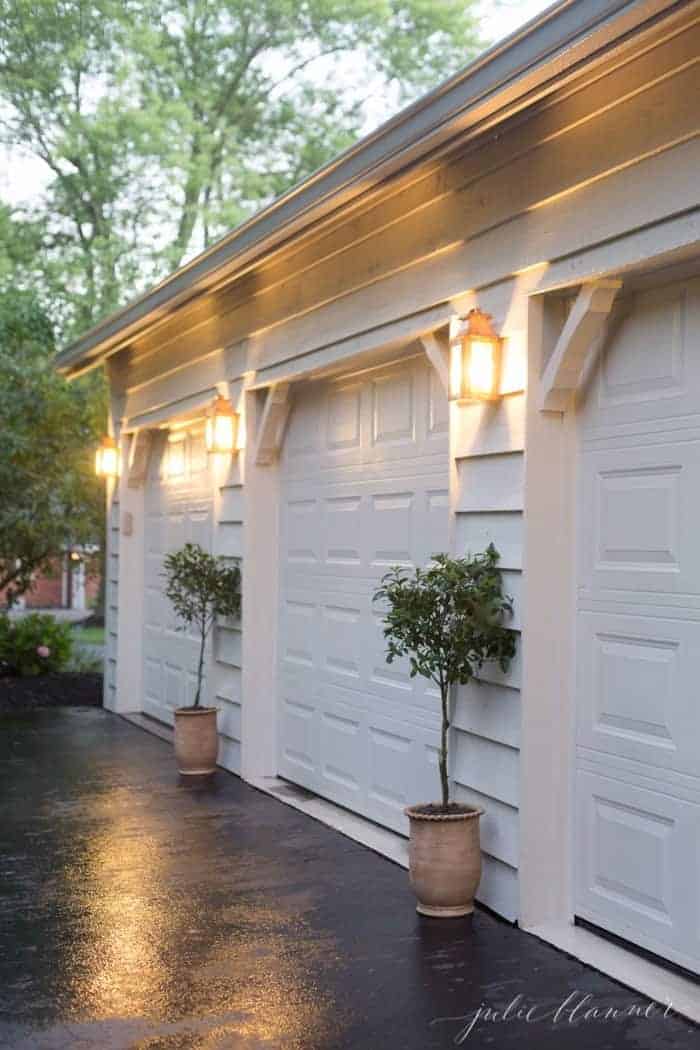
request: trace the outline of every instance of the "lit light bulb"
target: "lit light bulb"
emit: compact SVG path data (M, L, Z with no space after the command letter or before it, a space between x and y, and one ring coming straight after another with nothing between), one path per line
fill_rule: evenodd
M491 342L472 339L470 347L468 375L469 389L472 397L483 398L488 398L492 396L494 389L495 365L495 347Z

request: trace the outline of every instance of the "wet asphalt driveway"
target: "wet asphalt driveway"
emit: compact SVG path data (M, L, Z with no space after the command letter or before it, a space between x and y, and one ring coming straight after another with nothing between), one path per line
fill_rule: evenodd
M642 998L483 912L469 920L430 920L417 917L404 870L222 771L208 787L179 782L168 744L101 710L63 709L0 721L0 1046L36 1050L52 1048L123 1050L298 1048L302 1050L427 1050L457 1045L565 1050L639 1047L662 1050L700 1046L700 1032L681 1019L654 1009L651 1017L627 1016L649 1006ZM466 1032L481 1004L501 1009L515 1002L506 1019L480 1019ZM577 1004L587 995L585 1009L618 1010L618 1019L587 1016Z

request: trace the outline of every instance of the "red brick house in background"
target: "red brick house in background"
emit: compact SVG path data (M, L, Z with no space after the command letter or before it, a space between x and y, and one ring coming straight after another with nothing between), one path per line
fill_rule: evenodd
M66 553L60 558L55 559L51 572L37 575L34 580L33 587L15 604L15 608L38 609L64 609L87 610L94 605L99 591L100 579L93 555L74 550ZM6 604L6 591L0 591L0 608Z

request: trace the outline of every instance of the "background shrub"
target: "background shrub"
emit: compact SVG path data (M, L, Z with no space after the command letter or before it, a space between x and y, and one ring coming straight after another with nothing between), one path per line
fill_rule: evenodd
M58 623L51 615L35 613L22 618L12 619L6 615L0 615L0 669L1 673L23 676L33 676L65 669L71 657L72 649L72 638L69 624Z

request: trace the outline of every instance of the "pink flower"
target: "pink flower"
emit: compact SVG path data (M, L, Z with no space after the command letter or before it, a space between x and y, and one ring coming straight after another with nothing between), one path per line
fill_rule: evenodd
M43 659L50 657L51 652L50 648L45 645L38 646L36 651L38 656Z

